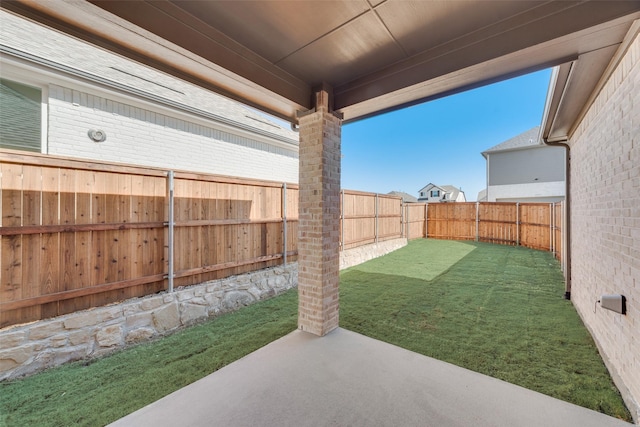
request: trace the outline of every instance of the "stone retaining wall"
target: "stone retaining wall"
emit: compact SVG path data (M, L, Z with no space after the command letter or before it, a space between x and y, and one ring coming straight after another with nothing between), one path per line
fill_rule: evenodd
M11 326L0 330L0 381L28 375L72 361L102 356L127 346L171 333L179 329L205 320L281 293L296 286L298 281L298 263L291 263L286 266L279 266L175 290L172 294L165 292L141 298L135 298L116 304L81 311L66 315L27 324ZM347 268L386 254L407 245L407 239L402 238L377 243L343 251L340 255L340 269Z
M345 269L362 263L386 254L406 246L408 242L406 238L401 238L379 242L377 243L346 250L341 252L340 257L340 270Z
M297 262L284 266L279 266L179 289L172 293L165 292L141 298L135 298L121 303L91 309L28 324L13 326L0 330L0 380L15 378L30 374L71 361L101 356L131 344L135 344L170 333L181 328L281 293L297 285Z

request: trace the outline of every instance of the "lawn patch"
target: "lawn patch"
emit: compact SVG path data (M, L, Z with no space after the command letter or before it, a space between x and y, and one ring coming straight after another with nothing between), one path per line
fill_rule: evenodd
M423 263L425 271L422 279L416 266L406 275L403 263L382 263L382 258L351 268L341 275L341 327L429 356L629 421L631 417L608 373L589 334L570 302L563 299L564 281L557 262L550 253L523 248L479 243L464 243L474 248L462 258L456 257L444 274L437 275L429 270L430 262ZM417 240L392 254L397 259L425 259L445 252L437 250L442 244L459 243L433 240Z
M470 242L456 242L420 239L393 253L347 270L341 274L341 327L534 390L629 421L630 416L602 361L590 336L570 302L563 299L563 279L557 262L550 253L521 248ZM17 426L105 425L209 374L294 330L297 316L297 290L292 290L276 298L247 307L150 343L131 348L95 361L74 363L23 379L0 383L0 425Z

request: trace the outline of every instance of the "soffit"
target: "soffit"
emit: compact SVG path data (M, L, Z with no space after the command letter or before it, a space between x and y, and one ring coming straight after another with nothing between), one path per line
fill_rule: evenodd
M210 89L295 122L297 112L311 108L313 88L325 83L334 88L333 109L350 121L457 92L491 82L577 59L581 55L620 43L632 20L639 16L640 1L522 1L512 2L485 0L452 1L356 0L291 2L287 1L137 1L19 0L2 2L1 6Z

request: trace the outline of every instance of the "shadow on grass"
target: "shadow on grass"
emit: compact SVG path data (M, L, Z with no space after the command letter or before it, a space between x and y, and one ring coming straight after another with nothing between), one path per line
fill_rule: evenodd
M343 273L355 270L365 272L386 274L392 271L408 278L415 278L425 280L431 280L444 273L478 247L474 242L469 242L421 239L413 241L403 248L397 250L386 255L350 268Z
M608 373L589 334L570 302L563 299L564 283L557 261L548 253L523 248L474 243L463 244L473 248L462 257L454 256L447 269L441 270L445 262L437 261L439 275L427 270L420 279L420 268L415 268L407 276L398 262L384 264L356 266L341 274L341 327L441 360L629 421L631 417ZM420 241L402 250L413 255L430 252L441 241Z
M471 242L419 240L396 252L344 271L341 275L341 327L583 406L626 420L631 419L591 339L570 302L563 299L563 277L551 254L528 249ZM0 383L0 425L19 426L104 425L138 409L289 333L296 328L297 292L292 290L276 298L253 305L153 342L135 347L90 363L74 363L20 380Z

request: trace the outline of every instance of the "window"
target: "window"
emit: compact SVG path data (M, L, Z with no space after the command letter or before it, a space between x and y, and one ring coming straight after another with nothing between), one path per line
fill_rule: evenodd
M5 148L41 152L41 143L42 93L41 89L4 79L0 79L0 148Z
M440 195L440 191L438 190L431 190L430 197L439 197Z
M422 191L420 194L420 197L424 197L425 195L424 191L423 193Z

